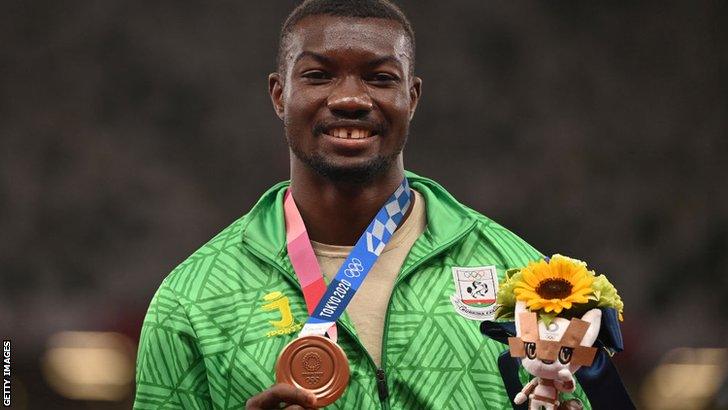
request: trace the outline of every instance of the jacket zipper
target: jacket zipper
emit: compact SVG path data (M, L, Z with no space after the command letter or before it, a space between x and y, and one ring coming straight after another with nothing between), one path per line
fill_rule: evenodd
M397 286L406 277L417 268L426 262L442 253L459 241L473 229L476 223L474 220L470 226L449 241L436 248L408 268L397 277L394 286L390 295L385 316L383 341L382 342L381 361L382 367L377 370L377 381L380 397L384 408L389 409L388 395L389 394L386 382L386 373L385 369L386 361L386 349L388 338L389 313L392 301L392 296ZM383 384L383 390L380 386L380 383ZM387 394L383 396L383 391Z

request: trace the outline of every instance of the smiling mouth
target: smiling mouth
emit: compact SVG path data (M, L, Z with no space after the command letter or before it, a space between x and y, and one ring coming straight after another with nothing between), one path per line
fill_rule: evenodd
M333 128L327 131L325 134L335 138L344 139L363 139L370 138L377 135L371 130L360 128L340 127L336 127L338 128Z

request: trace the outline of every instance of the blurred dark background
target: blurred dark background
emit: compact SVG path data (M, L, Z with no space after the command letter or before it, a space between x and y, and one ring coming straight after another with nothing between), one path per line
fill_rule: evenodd
M626 306L623 330L628 351L614 357L633 396L645 408L671 408L684 399L684 408L728 408L728 342L728 191L726 187L728 160L728 8L724 1L539 1L399 1L417 31L417 74L424 79L423 94L405 154L407 169L438 180L460 200L516 232L546 254L559 252L586 260L600 273L606 273L622 294ZM13 405L18 408L128 408L132 402L128 370L120 373L116 396L75 394L53 375L53 347L86 348L108 335L118 356L132 359L145 309L165 274L222 228L247 211L266 188L288 176L288 154L280 124L268 100L266 75L274 69L278 30L295 1L42 1L4 1L0 6L0 336L13 342ZM59 360L70 371L94 373L63 354ZM687 376L696 384L688 400L668 387L685 387Z

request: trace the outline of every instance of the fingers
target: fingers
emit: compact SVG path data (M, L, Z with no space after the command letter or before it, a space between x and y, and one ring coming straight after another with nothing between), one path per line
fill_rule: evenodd
M302 408L312 408L316 399L314 395L309 391L301 389L285 384L277 384L251 398L246 402L246 409L250 410L269 409L278 409L281 403L286 403L289 407L298 406Z

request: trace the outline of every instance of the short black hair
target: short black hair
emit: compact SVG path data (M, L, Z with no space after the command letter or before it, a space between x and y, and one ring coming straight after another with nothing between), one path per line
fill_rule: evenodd
M410 73L414 71L415 51L415 35L411 24L405 15L398 6L388 0L305 0L291 12L283 24L280 33L277 60L277 68L282 74L285 62L285 54L288 37L295 25L306 17L314 15L325 15L360 18L380 18L394 20L402 26L409 41L410 47Z

